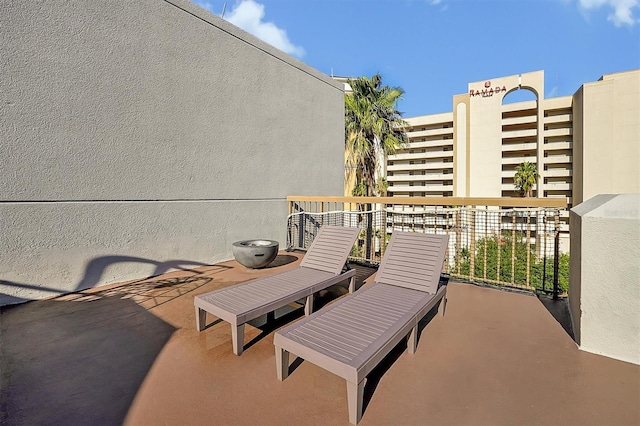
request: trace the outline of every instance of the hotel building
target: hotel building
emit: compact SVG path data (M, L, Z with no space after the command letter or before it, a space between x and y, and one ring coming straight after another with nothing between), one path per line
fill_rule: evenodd
M453 96L452 112L407 118L410 144L387 158L386 166L389 196L402 197L456 196L461 197L518 197L514 184L515 167L525 161L536 164L540 176L534 191L534 197L565 197L571 207L600 193L640 192L640 70L603 75L598 81L583 84L573 95L545 99L544 72L540 71L468 83L467 93ZM505 97L516 90L530 90L533 100L506 104Z

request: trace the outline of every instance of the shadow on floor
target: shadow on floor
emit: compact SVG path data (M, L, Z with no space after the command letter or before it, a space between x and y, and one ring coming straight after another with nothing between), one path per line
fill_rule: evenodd
M0 389L0 425L17 425L122 424L144 378L175 329L132 300L114 296L86 301L68 301L52 300L36 301L12 307L3 307L0 311L0 334L2 341L0 348Z
M561 297L556 300L548 296L538 296L538 298L543 305L549 312L561 325L570 337L575 341L574 333L572 327L568 304L568 298L564 297Z
M367 377L364 390L363 403L363 413L365 412L381 379L402 354L406 352L408 348L408 339L402 339L391 351L371 372ZM420 338L424 329L433 319L438 314L438 310L442 300L418 322L418 351L421 343Z
M289 255L284 255L278 254L275 259L264 268L264 269L268 269L283 266L294 262L298 260L299 259L295 256Z

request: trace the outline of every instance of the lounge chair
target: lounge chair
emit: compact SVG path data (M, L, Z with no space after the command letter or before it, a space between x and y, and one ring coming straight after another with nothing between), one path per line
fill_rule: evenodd
M297 268L197 296L194 299L197 330L201 331L205 328L206 316L208 312L231 324L233 349L234 354L241 355L244 347L244 323L306 297L305 315L311 314L313 307L313 295L317 292L350 278L349 291L355 291L355 270L346 266L347 258L358 234L360 229L324 225L321 229Z
M346 379L349 416L351 424L357 424L362 416L365 379L378 363L408 334L408 352L414 353L417 346L418 322L441 300L440 310L444 316L446 285L439 286L441 271L449 236L414 233L394 232L373 283L301 320L276 332L274 338L277 374L279 380L283 380L289 375L289 352Z

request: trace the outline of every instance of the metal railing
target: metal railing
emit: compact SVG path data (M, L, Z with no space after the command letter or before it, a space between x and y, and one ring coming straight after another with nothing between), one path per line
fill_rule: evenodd
M568 254L560 254L561 222L561 211L566 209L566 201L562 199L508 198L408 197L315 197L289 196L289 208L287 246L296 249L307 249L321 226L327 224L360 228L361 232L350 256L350 260L372 264L380 262L392 233L396 230L450 235L444 269L452 278L552 294L556 297L568 287Z

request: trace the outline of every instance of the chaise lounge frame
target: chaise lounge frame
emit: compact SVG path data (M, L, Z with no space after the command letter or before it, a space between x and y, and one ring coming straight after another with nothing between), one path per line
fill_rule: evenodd
M439 286L441 271L449 236L399 232L395 231L376 275L375 282L305 318L276 332L274 339L278 380L283 380L289 375L289 352L294 354L347 380L349 421L356 425L362 418L364 386L367 376L383 358L408 334L408 351L413 354L417 347L418 322L441 301L440 312L444 315L447 285Z
M205 328L207 312L231 324L233 351L235 355L241 355L244 348L244 327L245 323L298 300L305 299L305 315L311 315L313 308L313 300L314 294L333 285L349 279L349 293L355 292L355 269L350 269L346 266L347 258L360 230L360 229L326 225L321 227L318 234L298 267L293 269L200 295L195 296L194 300L197 331L201 331Z

